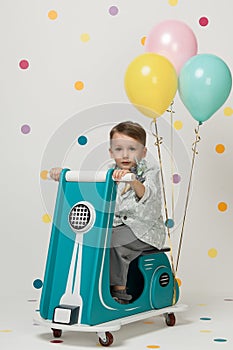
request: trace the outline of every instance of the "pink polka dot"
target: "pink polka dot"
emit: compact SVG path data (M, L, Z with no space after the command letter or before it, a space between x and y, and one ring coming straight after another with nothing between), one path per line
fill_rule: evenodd
M19 63L19 67L22 69L28 69L29 65L29 62L26 60L21 60Z
M209 21L207 17L201 17L199 20L199 24L202 26L207 26L209 23Z

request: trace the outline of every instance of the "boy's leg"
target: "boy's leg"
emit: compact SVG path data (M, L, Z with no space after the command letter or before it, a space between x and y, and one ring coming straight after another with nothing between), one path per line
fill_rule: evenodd
M137 239L129 227L125 225L124 225L113 228L112 235L111 247L110 256L110 283L112 287L112 294L119 298L130 300L132 296L127 296L126 289L128 271L130 262L139 256L143 250L151 248L151 246Z

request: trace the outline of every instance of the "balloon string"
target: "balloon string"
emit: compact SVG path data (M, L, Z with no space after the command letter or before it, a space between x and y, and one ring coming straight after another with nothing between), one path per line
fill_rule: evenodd
M165 212L166 222L168 222L168 212L166 196L165 185L164 177L163 172L163 166L162 161L161 150L160 146L162 142L162 137L160 137L159 138L157 125L156 118L154 118L153 121L155 129L155 133L152 132L156 139L155 144L157 146L159 162L160 166L160 170L162 186L164 205ZM173 255L172 248L170 231L168 225L166 225L168 237L169 238L170 250L170 255L171 265L173 276L173 281L174 279L173 286L173 299L172 303L175 304L176 302L176 284L174 260Z
M165 184L163 172L163 166L162 161L161 150L160 146L162 142L162 137L159 137L158 135L158 131L156 119L154 119L155 133L152 135L154 135L156 139L155 144L157 146L159 162L160 166L160 170L162 186L163 195L164 205L166 220L168 220L168 212L166 196L165 188ZM167 227L168 229L168 235L170 238L170 234L169 227Z
M170 148L171 152L170 160L171 176L172 181L171 182L171 192L172 196L171 201L172 217L173 221L175 221L175 217L174 202L175 201L174 196L174 184L173 180L174 168L174 136L173 119L173 115L175 112L173 109L174 100L172 102L169 109L166 111L170 113L170 127L171 125L170 132L170 136L171 144Z
M184 231L185 221L186 219L188 206L190 194L191 184L193 174L195 158L198 153L197 148L198 141L199 143L201 139L199 135L199 128L202 123L200 122L199 121L197 128L195 128L195 140L192 145L192 149L193 153L191 167L190 175L189 180L187 193L185 205L184 214L183 218L181 231L179 243L177 258L176 267L175 271L177 272L181 251L182 244Z

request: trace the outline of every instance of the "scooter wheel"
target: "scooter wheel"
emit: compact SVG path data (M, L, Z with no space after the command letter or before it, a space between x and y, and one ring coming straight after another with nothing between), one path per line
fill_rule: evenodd
M101 345L106 347L111 345L112 344L114 339L112 334L110 332L106 332L105 334L106 338L107 339L103 340L99 337L99 342Z
M62 330L58 329L56 329L52 328L53 336L56 338L60 338L62 334Z
M176 322L176 319L174 313L168 313L166 314L165 315L165 321L168 327L169 326L174 326Z

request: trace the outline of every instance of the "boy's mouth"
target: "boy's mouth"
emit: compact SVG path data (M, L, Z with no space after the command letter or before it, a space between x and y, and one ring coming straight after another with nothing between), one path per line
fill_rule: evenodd
M132 162L128 161L124 161L122 162L121 163L121 167L124 168L128 169L129 170L132 166Z

